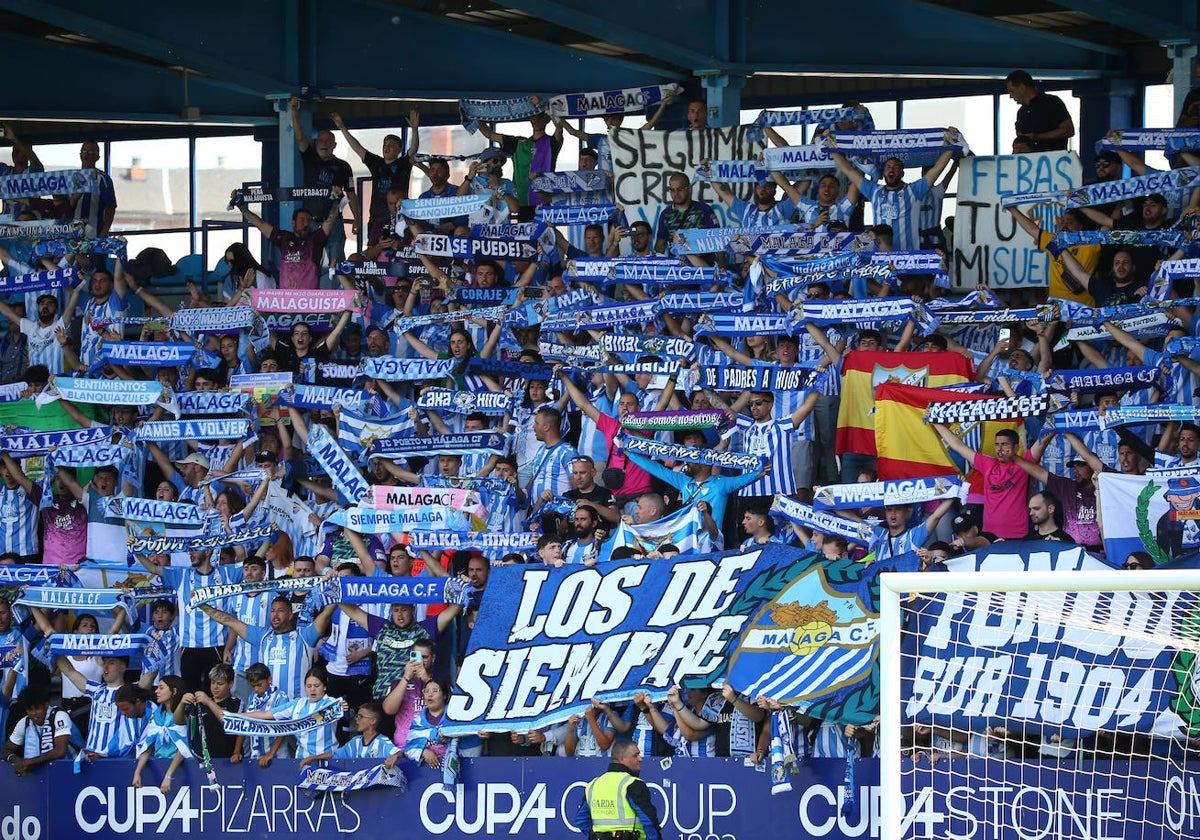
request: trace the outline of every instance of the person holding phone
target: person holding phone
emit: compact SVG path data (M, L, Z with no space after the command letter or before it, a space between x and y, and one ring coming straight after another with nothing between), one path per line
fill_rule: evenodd
M394 683L390 691L382 700L382 708L394 721L393 741L398 747L403 748L413 723L424 707L423 693L425 685L433 679L433 666L435 658L435 645L429 637L414 640L409 648L408 662L402 675Z

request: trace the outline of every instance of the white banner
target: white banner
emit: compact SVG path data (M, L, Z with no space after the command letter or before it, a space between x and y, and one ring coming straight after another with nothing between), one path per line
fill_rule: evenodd
M609 134L613 160L615 201L625 212L628 223L643 219L655 226L660 209L670 202L668 180L673 173L691 174L703 160L756 160L764 145L747 140L748 126L672 131L613 129ZM734 222L708 182L693 183L692 198L712 205L721 226L731 226ZM729 188L739 197L749 201L753 196L753 184L729 184Z
M1015 219L1001 207L1001 197L1015 194L1071 189L1083 183L1079 158L1072 152L1060 151L1034 154L963 158L958 178L957 210L955 215L953 252L948 269L957 288L970 288L981 283L993 288L1046 287L1049 281L1049 256L1036 248L1036 242L1017 226ZM1054 207L1045 212L1026 212L1040 220L1044 229L1054 231L1062 208Z

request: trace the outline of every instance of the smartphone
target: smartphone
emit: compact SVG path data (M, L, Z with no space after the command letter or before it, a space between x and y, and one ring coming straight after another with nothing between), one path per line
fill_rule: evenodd
M410 653L410 661L419 664L423 664L423 653L418 650L412 650Z

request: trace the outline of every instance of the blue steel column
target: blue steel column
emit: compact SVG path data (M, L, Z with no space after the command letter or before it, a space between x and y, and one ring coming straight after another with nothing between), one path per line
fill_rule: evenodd
M1110 128L1122 129L1142 125L1141 105L1142 101L1141 88L1130 81L1122 79L1101 79L1089 82L1081 82L1074 87L1074 92L1080 100L1080 117L1072 143L1082 159L1084 174L1091 173L1095 156L1094 141L1104 136Z
M735 126L740 123L741 91L745 84L747 77L739 75L734 76L718 73L699 75L705 91L708 109L708 125L715 127Z

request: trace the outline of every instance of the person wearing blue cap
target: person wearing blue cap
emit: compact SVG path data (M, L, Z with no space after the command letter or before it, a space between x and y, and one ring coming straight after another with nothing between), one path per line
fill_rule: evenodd
M1192 475L1169 478L1164 497L1171 507L1159 518L1156 528L1156 536L1159 546L1174 558L1200 550L1200 480Z

